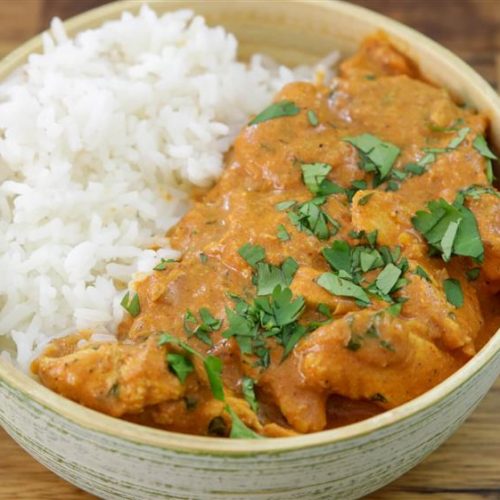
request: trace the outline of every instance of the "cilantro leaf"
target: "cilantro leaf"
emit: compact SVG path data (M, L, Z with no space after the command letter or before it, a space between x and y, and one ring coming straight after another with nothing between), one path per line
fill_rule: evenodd
M255 268L257 264L265 258L265 250L262 246L258 245L254 245L250 243L243 244L243 246L239 248L238 253L250 266Z
M276 204L275 207L278 211L284 211L289 209L295 205L296 203L296 201L289 200L291 201L283 201Z
M329 292L334 295L354 298L365 304L369 304L370 300L368 296L361 286L357 285L348 279L342 278L332 273L323 273L317 280L318 284Z
M424 165L413 163L408 163L403 167L405 172L415 175L419 176L426 172L426 169Z
M443 285L447 300L451 304L458 308L463 306L464 300L463 292L459 281L455 279L447 279L443 281Z
M482 135L477 135L473 142L473 147L484 157L493 160L497 160L498 158L490 149L484 136Z
M320 186L325 179L332 168L331 166L325 163L314 163L312 164L302 164L301 166L303 181L307 188L316 196L320 191Z
M168 353L166 358L168 363L169 368L172 370L179 379L183 385L188 375L194 371L194 367L192 363L188 358L181 354L172 353Z
M322 250L322 254L332 268L338 271L342 270L348 273L351 273L352 262L351 249L350 245L346 241L342 240L335 240L329 248L325 248Z
M261 262L257 264L256 273L257 296L270 295L277 286L284 288L290 285L298 268L298 265L294 259L289 257L282 263L281 267Z
M498 158L490 149L484 136L479 134L473 141L473 146L486 160L486 174L489 184L492 184L495 178L493 173L492 160L497 160Z
M290 235L283 224L279 224L277 228L277 237L282 241L286 241L290 240Z
M457 136L452 139L449 143L447 147L447 149L455 149L463 142L470 131L470 127L463 127L457 132Z
M242 392L245 399L251 408L255 413L258 411L258 404L255 393L254 386L255 384L253 379L249 377L245 376L241 379Z
M221 359L213 355L209 355L204 358L203 363L209 382L214 398L223 402L225 399L222 380L222 363Z
M167 259L161 258L160 262L153 268L153 270L158 271L162 271L166 269L167 268L167 264L177 262L175 259Z
M429 282L431 282L431 279L427 272L419 265L418 265L415 270L415 274L419 276Z
M317 198L301 204L292 211L288 212L288 216L293 225L300 231L315 236L321 240L327 240L331 235L335 235L340 227L340 223L331 217L319 207L325 203L325 198Z
M307 113L307 117L310 124L314 127L315 127L319 124L319 120L314 110L309 110Z
M466 272L466 276L469 282L470 281L475 281L479 277L481 269L477 267L476 268L472 268L467 271Z
M293 102L288 100L284 100L270 105L249 122L249 125L253 125L274 119L286 116L294 116L298 114L300 110Z
M459 203L451 205L443 199L430 201L427 205L429 212L417 211L411 222L414 226L425 238L433 250L441 253L444 260L448 261L452 254L471 257L478 261L482 261L484 257L484 249L474 214L467 208Z
M384 268L377 277L375 282L378 288L383 294L388 295L396 284L398 280L402 273L401 269L393 264L389 262Z
M139 315L141 311L141 308L138 294L134 292L134 295L130 299L130 294L128 290L121 300L120 304L133 318Z
M378 185L390 172L396 160L400 153L400 149L392 143L385 142L370 134L366 133L355 137L346 137L342 139L351 144L360 152L361 160L361 168L368 172L372 171L376 173L375 185Z
M250 429L245 425L234 411L229 405L225 405L225 409L229 414L232 420L231 432L230 433L230 438L237 439L264 439L264 438Z

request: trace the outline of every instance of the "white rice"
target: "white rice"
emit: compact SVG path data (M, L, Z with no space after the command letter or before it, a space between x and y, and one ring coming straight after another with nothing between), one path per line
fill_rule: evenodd
M285 83L312 75L312 68L293 71L256 54L247 65L237 61L237 39L223 29L207 27L203 19L186 10L159 17L145 6L137 17L125 12L122 18L68 40L60 20L53 20L50 34L44 34L44 55L31 55L29 62L0 86L0 341L13 340L16 361L24 368L49 339L81 329L93 329L104 340L109 338L124 314L119 304L128 281L138 272L149 272L161 257L170 258L178 256L162 235L184 214L189 205L188 194L191 186L208 186L222 173L223 155L248 117L264 108ZM158 243L163 247L158 252L147 248Z

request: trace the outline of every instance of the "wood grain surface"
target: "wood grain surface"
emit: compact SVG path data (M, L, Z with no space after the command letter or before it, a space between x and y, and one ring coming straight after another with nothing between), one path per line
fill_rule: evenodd
M500 500L500 379L475 412L455 435L421 464L391 485L367 497L371 500L472 500L483 499ZM380 12L415 28L449 48L469 63L494 86L500 81L500 0L357 0L353 2ZM70 500L94 498L57 477L29 456L0 429L0 499L42 500L47 499ZM54 15L65 19L106 2L102 0L0 0L0 57L48 26L50 20Z

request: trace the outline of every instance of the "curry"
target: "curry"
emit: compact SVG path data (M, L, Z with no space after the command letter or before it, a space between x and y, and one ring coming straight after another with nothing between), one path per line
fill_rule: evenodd
M424 81L415 65L380 35L368 38L354 56L344 61L333 83L290 83L277 95L274 103L254 118L241 132L227 156L225 171L215 187L195 200L194 206L168 235L183 257L177 262L162 260L149 275L133 283L122 304L129 313L119 328L117 343L81 342L92 335L84 332L53 342L32 366L45 386L81 404L116 417L172 431L202 435L256 438L310 433L359 421L412 400L441 382L467 362L500 326L500 195L492 185L494 155L486 141L487 117L454 102L447 91Z

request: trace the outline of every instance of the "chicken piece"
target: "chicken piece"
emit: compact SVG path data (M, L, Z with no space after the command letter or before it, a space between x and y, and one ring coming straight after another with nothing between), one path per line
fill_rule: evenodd
M462 362L449 353L441 350L432 342L425 339L426 325L417 320L392 317L388 314L378 315L369 310L349 314L338 320L315 331L300 344L296 350L296 356L300 359L299 367L307 387L317 391L321 390L353 399L376 400L384 409L392 408L413 399L439 383L461 366Z
M398 194L375 190L363 190L356 193L353 199L352 208L352 222L356 231L364 230L367 234L377 230L377 243L380 245L393 246L399 245L406 250L408 256L421 255L425 249L425 245L419 235L415 231L411 224L411 218L414 214L413 210L400 198ZM359 201L369 194L370 196L367 203L361 205Z
M177 377L168 370L165 358L165 349L157 347L156 338L152 337L139 345L117 344L91 344L70 354L60 357L40 356L34 368L43 384L62 395L86 406L113 416L121 416L125 414L141 412L145 406L157 404L166 401L178 400L184 393L184 388Z
M345 61L340 66L340 73L343 78L366 77L396 75L407 75L415 78L418 74L415 64L399 51L391 44L386 36L381 33L377 34L366 38L361 45L356 54Z

